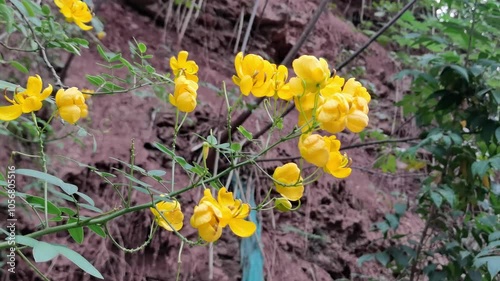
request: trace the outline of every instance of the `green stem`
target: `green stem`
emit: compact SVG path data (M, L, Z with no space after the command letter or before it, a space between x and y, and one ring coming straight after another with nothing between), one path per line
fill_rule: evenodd
M143 210L152 207L154 208L156 203L164 200L159 199L154 201L134 206L121 209L104 214L102 214L76 222L56 226L47 228L25 235L27 237L36 238L42 236L67 230L78 227L100 224L104 224L111 220L129 213ZM231 166L218 174L199 182L197 182L179 190L170 192L167 197L171 198L188 191L202 184L209 183L219 179L233 170L255 162L256 159L281 143L290 139L296 138L301 131L295 130L289 134L257 154L251 158ZM0 250L10 247L8 241L0 242Z
M31 113L33 120L34 124L36 128L38 134L40 150L40 155L42 164L43 172L47 174L47 167L46 156L44 150L43 131L39 128L36 116L34 112ZM48 185L46 181L43 181L44 197L44 204L45 224L45 228L49 228L48 209Z
M135 146L134 139L132 139L132 141L130 151L130 174L131 178L133 178L135 158ZM128 191L126 207L130 207L131 197L132 191L132 187L133 183L132 180L129 180Z

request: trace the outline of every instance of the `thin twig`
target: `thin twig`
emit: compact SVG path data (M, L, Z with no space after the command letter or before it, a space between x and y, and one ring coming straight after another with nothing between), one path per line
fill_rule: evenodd
M13 47L9 46L6 44L2 42L0 42L0 45L6 48L7 49L14 51L25 52L36 52L40 49L35 49L29 50Z
M472 20L471 25L469 32L469 38L468 47L465 59L465 65L468 66L469 62L469 57L472 50L473 33L475 25L475 16L477 12L477 0L475 0L473 8Z
M55 69L52 65L48 59L45 48L41 42L38 39L36 35L35 31L33 27L27 18L22 12L16 5L12 5L19 13L23 19L25 21L33 36L33 39L38 46L41 55L45 63L51 72L56 81L56 85L60 88L66 88L62 82Z
M429 216L426 221L422 235L418 244L416 247L415 254L415 258L413 261L411 268L410 277L409 281L413 281L417 270L418 260L420 254L422 250L424 242L427 236L427 233L430 227L432 221L432 217L434 212L434 207L433 204L429 213Z
M339 65L335 70L339 71L348 64L361 53L372 43L381 35L400 18L417 0L412 0L405 6L388 22L375 34L360 48L354 53L346 60Z

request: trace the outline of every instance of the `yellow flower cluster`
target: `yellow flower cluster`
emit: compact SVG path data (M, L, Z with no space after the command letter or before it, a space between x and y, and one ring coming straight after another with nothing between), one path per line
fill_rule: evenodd
M73 22L84 31L91 30L93 26L85 25L92 20L92 15L87 5L84 1L76 0L54 0L54 2L64 16L68 22Z
M198 71L198 65L193 61L188 59L188 51L180 51L177 58L173 56L170 59L170 66L175 77L174 83L175 85L174 93L169 95L169 102L180 111L188 113L193 111L197 104L196 97L197 99L198 81L197 73Z
M326 59L304 55L293 61L293 69L296 75L288 80L288 70L285 66L272 64L258 55L252 54L244 55L240 52L236 57L234 62L236 74L232 77L233 83L240 88L242 94L246 96L251 94L256 97L273 97L287 101L294 101L295 106L299 113L298 124L303 133L299 140L298 147L303 159L337 178L344 178L350 175L351 171L350 165L351 161L346 154L341 154L340 149L341 144L335 135L326 136L315 133L319 129L331 134L335 134L347 129L355 133L361 132L368 124L368 105L371 98L366 88L353 78L346 80L336 75L332 76ZM289 163L275 169L273 176L277 192L281 194L281 198L275 199L275 206L278 210L285 211L290 210L292 206L291 202L301 199L304 189L299 167L293 163Z
M42 107L42 101L48 98L54 90L50 84L42 92L43 83L39 75L34 76L30 76L27 81L26 90L15 94L12 100L5 95L5 99L13 105L0 106L0 120L5 121L11 121L16 119L24 113L29 113L40 110ZM69 123L74 124L81 118L88 116L88 109L85 103L86 97L75 86L66 90L60 89L56 94L55 99L59 114L61 118Z

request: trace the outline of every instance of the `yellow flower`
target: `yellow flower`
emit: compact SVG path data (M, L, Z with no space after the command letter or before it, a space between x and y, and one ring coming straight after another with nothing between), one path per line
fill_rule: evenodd
M239 86L243 95L247 96L251 93L256 97L272 97L274 93L271 88L272 78L274 74L273 67L270 62L257 55L251 54L243 56L243 52L239 52L235 58L235 69L237 75L233 75L232 80L235 85Z
M302 196L304 191L304 187L302 183L303 179L300 175L300 170L295 163L288 163L284 165L276 168L273 175L273 179L277 190L282 196L291 201L295 201L299 200Z
M276 67L276 65L272 64L275 73L271 82L271 86L275 93L279 98L285 97L290 94L289 93L289 85L285 84L288 77L288 70L286 66L282 65L280 65Z
M174 80L175 84L174 94L169 94L169 100L171 104L175 107L177 107L179 111L188 113L193 111L197 105L197 101L196 101L198 85L195 81L188 80L185 76L180 76Z
M289 81L284 87L278 94L279 98L283 99L284 100L289 101L294 97L303 95L305 90L303 80L297 77L292 77Z
M334 134L340 132L345 129L346 123L346 116L349 110L349 105L347 101L343 95L339 94L332 94L329 98L325 99L325 102L320 106L316 112L316 118L320 124L320 128L330 133Z
M292 209L292 205L290 201L287 198L283 197L279 197L281 198L276 198L274 202L274 205L277 210L283 212L287 212L291 210Z
M323 167L327 164L329 156L330 150L328 144L325 140L325 138L317 134L308 134L306 135L302 135L299 140L298 147L301 155L304 160L318 167Z
M14 94L13 99L9 99L6 95L4 99L13 104L8 106L0 106L0 120L7 121L15 120L24 113L29 113L40 110L42 106L42 101L46 99L52 92L53 88L50 84L42 91L43 84L42 80L39 75L34 76L30 76L28 79L26 89L25 91Z
M327 98L334 94L341 93L342 91L342 87L344 84L345 79L338 76L334 76L336 77L330 78L328 79L324 88L320 91L323 96L323 97Z
M330 174L335 177L340 179L348 177L351 173L351 171L352 171L350 167L351 161L347 156L346 154L342 155L339 151L331 151L330 153L328 162L324 168L325 172Z
M198 71L198 66L195 61L191 60L187 60L189 53L186 51L179 51L177 59L174 55L170 59L170 66L176 78L177 78L183 75L189 80L193 81L197 83L198 81L197 73Z
M365 128L368 124L369 120L368 116L363 112L359 110L355 109L350 113L346 116L346 125L349 130L354 133L358 133L364 130Z
M205 189L204 194L197 206L195 206L193 215L190 220L191 227L198 229L200 237L207 242L213 242L219 239L222 233L222 229L229 225L229 226L233 233L240 237L249 237L256 231L256 225L252 222L244 220L250 214L250 206L240 200L235 200L233 196L232 192L228 192L226 188L222 187L219 191L217 201L213 197L209 189Z
M85 24L92 20L92 15L86 3L82 1L78 0L54 0L55 4L60 8L60 11L64 16L68 22L73 22L82 29L86 31L92 29L92 27Z
M326 82L330 77L330 72L327 61L322 58L319 59L313 56L304 55L294 60L292 64L295 73L299 78L303 79L306 84L306 90L311 92L315 92L325 86Z
M58 108L59 113L62 119L71 124L75 124L79 119L87 117L88 113L88 109L85 103L85 97L75 86L66 90L62 89L58 90L55 97L55 101Z
M169 231L174 231L172 230L178 231L182 228L184 216L181 210L180 203L175 200L171 202L161 201L156 204L156 208L151 207L150 209L153 214L158 225ZM159 214L162 213L163 217Z
M350 78L345 84L342 91L344 93L349 94L353 97L360 97L366 100L367 103L369 103L371 99L371 97L368 92L366 88L362 86L360 82L356 81L355 78Z

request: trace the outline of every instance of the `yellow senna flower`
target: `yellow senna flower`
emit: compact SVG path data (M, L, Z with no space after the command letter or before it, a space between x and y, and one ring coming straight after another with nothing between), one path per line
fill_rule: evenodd
M207 242L213 242L219 239L222 233L222 229L228 225L234 234L240 237L250 237L256 230L256 225L252 222L244 220L250 214L250 205L242 202L238 199L234 199L232 192L228 192L226 188L222 187L218 193L217 200L213 197L209 189L205 189L204 194L199 203L194 209L194 212L190 220L191 227L198 229L200 237Z
M325 140L325 138L317 134L303 134L299 139L298 147L301 155L304 160L318 167L323 167L327 164L329 156L330 150L328 144Z
M325 102L320 106L316 112L316 118L320 124L320 128L330 133L334 134L340 132L345 129L346 123L346 116L349 111L349 106L348 102L345 97L341 94L337 93L330 96L329 98L325 99Z
M326 83L325 87L320 90L321 95L326 98L330 97L332 95L342 92L342 88L344 84L345 79L336 75L335 77L329 78L326 82Z
M363 112L359 110L355 109L350 113L346 116L346 126L350 131L354 133L358 133L364 130L368 124L369 120L368 115Z
M278 97L284 100L289 101L294 98L294 97L304 95L305 91L303 80L298 77L294 77L289 80L289 82L283 87L282 91L278 92Z
M183 223L184 215L181 210L181 206L179 202L175 200L171 202L161 201L156 204L156 208L151 207L150 209L153 214L158 225L162 227L168 231L174 231L172 230L179 231L183 227ZM162 213L163 217L159 214Z
M288 163L284 165L276 168L273 174L273 178L277 191L285 198L291 201L295 201L299 200L302 196L304 191L304 187L302 183L303 179L300 175L300 170L295 163Z
M170 66L176 78L181 76L185 76L189 80L193 81L197 83L198 81L197 73L199 68L195 61L191 60L188 60L189 53L186 51L179 51L177 58L173 55L170 59Z
M360 97L366 100L367 104L371 101L371 97L366 88L362 86L360 82L356 81L355 78L350 78L345 84L342 91L343 93L351 95L353 97Z
M5 106L0 106L0 120L7 121L15 120L24 113L29 113L40 110L42 106L42 101L46 99L52 92L53 88L50 84L42 91L43 84L42 80L39 75L34 76L29 76L27 83L26 90L18 93L14 93L13 100L5 96L5 99L13 105Z
M169 100L171 104L175 107L177 107L179 111L188 113L193 111L196 107L197 103L196 99L197 95L198 84L194 81L190 80L183 76L180 76L174 80L175 85L174 94L169 94Z
M307 55L302 55L302 56L294 60L292 64L295 74L305 82L306 86L306 90L310 92L315 92L325 86L326 82L330 77L331 73L328 64L326 60L322 58L319 59L313 56Z
M352 171L350 167L351 161L347 156L346 154L342 155L338 150L336 151L331 151L329 157L328 161L324 169L325 172L330 174L335 177L340 179L348 177L351 173L351 171Z
M288 70L286 66L282 65L276 66L275 64L271 64L274 69L274 73L275 72L272 80L271 81L271 87L274 91L275 95L276 95L281 98L282 96L285 97L289 94L290 90L289 89L289 85L285 82L288 78Z
M60 8L60 11L64 16L68 22L73 22L80 28L85 31L92 29L92 26L84 24L92 21L92 15L86 3L82 1L78 0L54 0L55 4Z
M287 212L291 210L292 208L292 204L288 199L284 197L279 197L281 198L276 198L274 201L274 207L279 211L283 212Z
M75 87L73 87L65 90L63 89L58 90L55 97L55 101L58 108L59 114L63 120L71 124L75 124L79 119L87 117L88 113L88 109L85 103L85 96Z
M254 54L250 54L243 56L243 52L239 52L235 58L235 69L237 75L233 75L232 80L235 85L239 86L243 95L247 96L251 93L256 97L271 97L275 94L272 90L272 78L274 73L272 64L260 56Z

